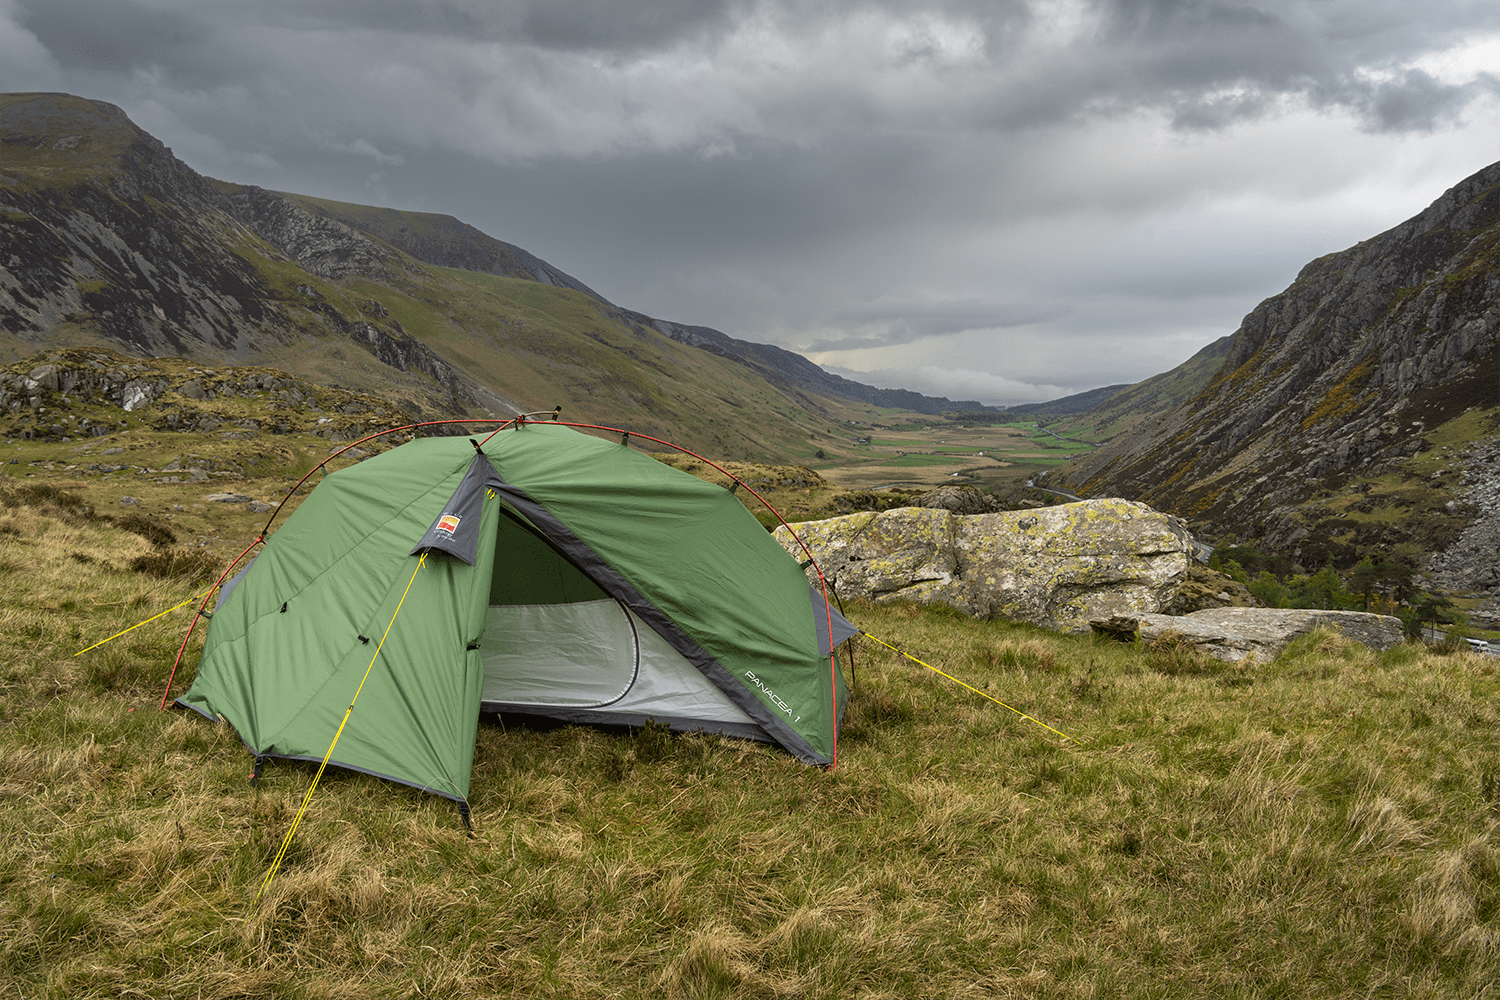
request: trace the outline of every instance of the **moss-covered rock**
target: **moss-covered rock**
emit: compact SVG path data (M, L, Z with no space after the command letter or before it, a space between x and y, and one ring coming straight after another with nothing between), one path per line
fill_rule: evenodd
M943 509L905 508L880 513L870 512L797 525L797 533L840 596L945 603L977 617L1003 617L1070 632L1088 631L1090 619L1156 613L1171 603L1189 566L1193 542L1184 522L1137 503L1107 498L1035 510L959 516ZM785 527L777 530L777 539L801 559L802 549Z

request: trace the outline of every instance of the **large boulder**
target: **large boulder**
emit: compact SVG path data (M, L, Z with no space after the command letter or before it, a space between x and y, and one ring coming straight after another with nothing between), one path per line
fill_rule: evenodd
M948 604L976 617L1004 617L1067 632L1088 632L1090 619L1157 613L1171 602L1192 558L1193 539L1182 520L1159 513L1146 505L1117 499L1101 499L1032 510L959 516L945 509L911 508L865 513L795 525L801 545L784 526L776 531L777 540L800 561L810 553L841 597L880 600L900 599Z
M1150 614L1138 616L1140 639L1150 641L1172 636L1218 659L1235 662L1251 657L1265 661L1272 659L1293 639L1317 629L1329 629L1377 651L1401 644L1405 639L1401 620L1391 616L1348 611L1227 607L1203 610L1181 616Z

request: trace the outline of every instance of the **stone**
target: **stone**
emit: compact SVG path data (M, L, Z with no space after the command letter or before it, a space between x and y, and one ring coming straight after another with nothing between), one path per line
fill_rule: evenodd
M275 505L259 501L252 500L247 505L247 510L252 513L264 513L272 511L276 509Z
M991 502L991 497L976 487L969 485L946 485L921 495L916 502L919 507L947 510L956 514L971 515L993 512L995 508Z
M251 502L253 498L246 495L231 493L220 493L206 496L205 499L210 502L233 503L247 503Z
M1157 613L1171 602L1188 567L1194 542L1184 523L1141 504L1117 499L1100 499L1031 510L959 516L943 509L901 508L797 524L796 532L841 597L945 603L978 618L1002 617L1069 632L1088 632L1090 619ZM778 541L801 562L807 556L785 525L775 531Z
M1378 651L1399 645L1405 641L1402 623L1398 618L1366 612L1228 607L1203 610L1181 616L1147 614L1139 616L1141 640L1149 642L1173 634L1212 657L1231 662L1238 662L1250 657L1265 661L1272 659L1293 639L1318 629L1330 629L1351 640Z
M151 402L154 397L151 384L139 378L128 382L124 385L121 395L121 405L123 410L130 412L142 408Z
M123 506L135 506L140 504L139 499L132 496L123 496L120 500L120 504Z

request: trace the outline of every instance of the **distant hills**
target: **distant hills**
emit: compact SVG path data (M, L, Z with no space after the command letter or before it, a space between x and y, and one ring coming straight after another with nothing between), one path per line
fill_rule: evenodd
M0 103L0 360L19 360L46 349L105 347L144 357L179 356L202 363L268 365L320 383L378 395L414 417L548 410L560 403L573 418L619 424L735 458L806 460L819 449L836 453L847 439L847 423L892 407L930 413L984 406L875 388L832 375L792 352L646 316L608 302L582 282L520 248L495 239L451 217L353 205L208 179L190 169L113 105L62 94L8 94Z
M1047 476L1050 485L1090 496L1122 495L1189 518L1207 534L1295 554L1305 566L1338 565L1405 546L1427 559L1441 584L1500 590L1500 342L1500 163L1459 182L1420 214L1389 231L1307 264L1290 287L1258 305L1235 331L1174 370L1114 394L1101 406L1064 421L1062 428L1106 443Z

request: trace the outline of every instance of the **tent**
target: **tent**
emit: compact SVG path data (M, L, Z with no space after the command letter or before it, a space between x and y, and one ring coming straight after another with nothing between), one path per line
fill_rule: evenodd
M486 711L526 713L578 722L664 725L770 741L810 764L832 764L846 691L833 649L857 631L809 587L802 569L728 489L686 474L629 447L554 423L531 422L498 432L484 442L450 437L416 439L327 476L240 574L221 590L194 682L177 703L231 723L256 756L322 760L350 705L354 705L330 763L412 785L466 804L479 714Z

